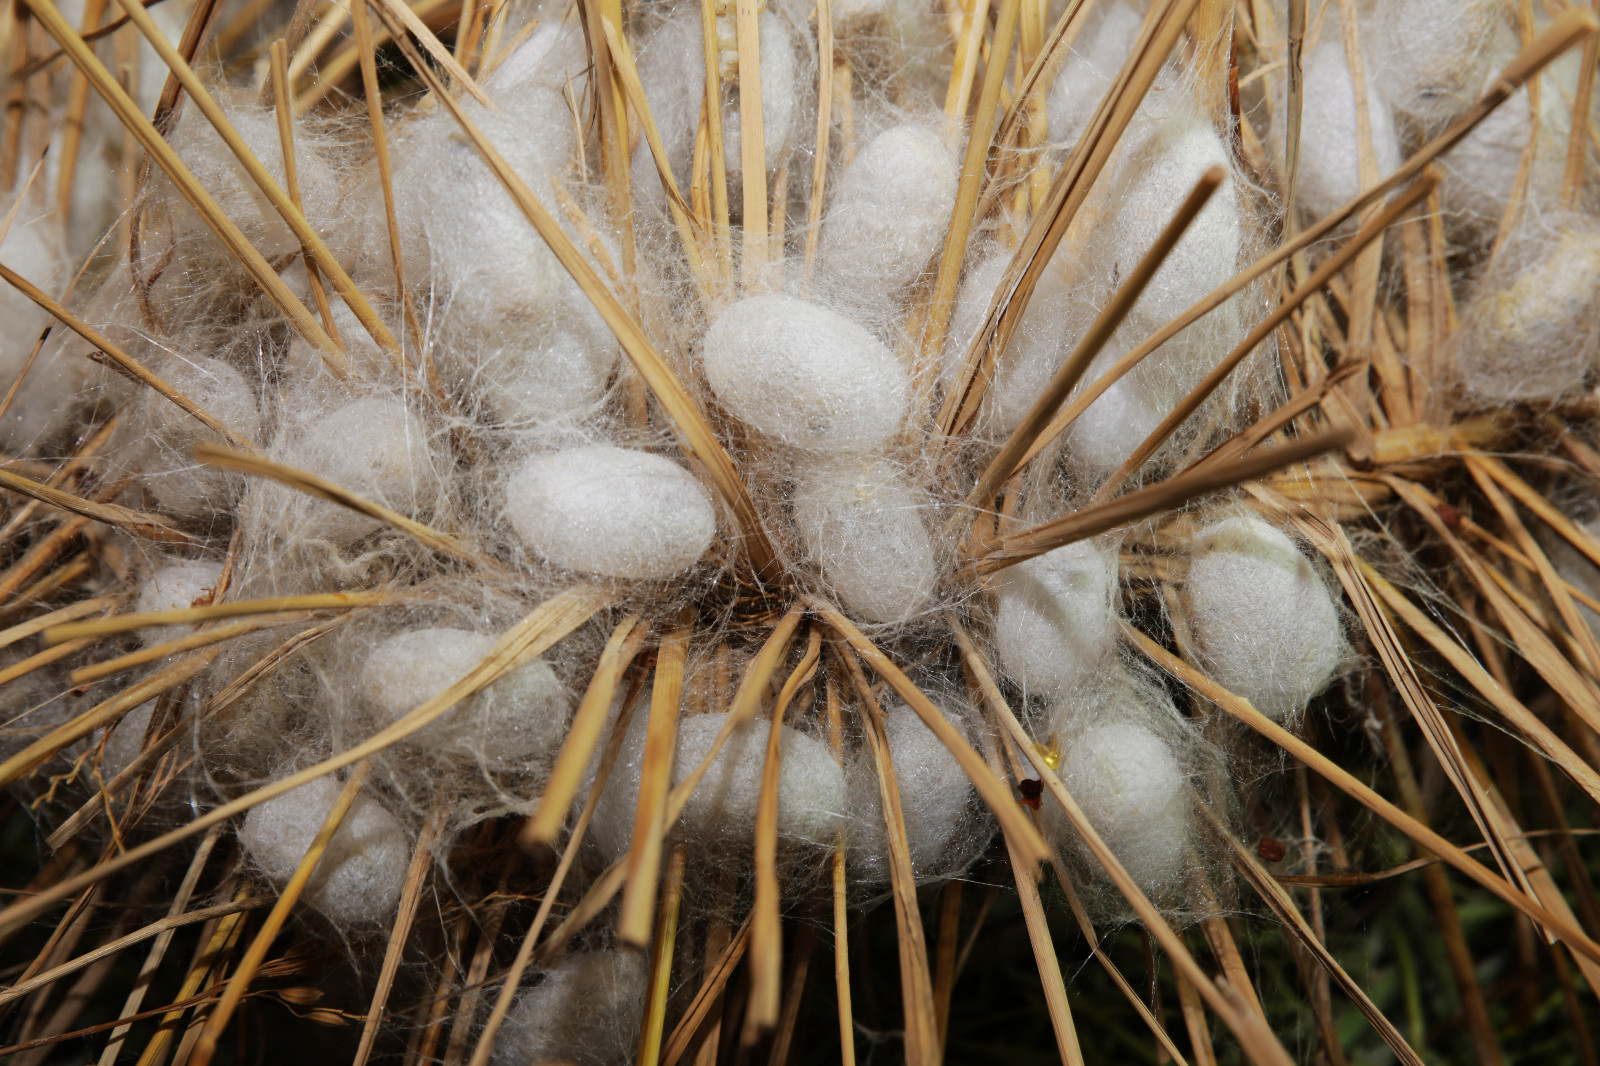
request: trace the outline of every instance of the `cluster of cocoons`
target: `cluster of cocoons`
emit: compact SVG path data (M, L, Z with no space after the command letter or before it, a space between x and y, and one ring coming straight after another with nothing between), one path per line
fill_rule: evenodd
M159 395L106 380L81 341L52 337L0 427L0 443L21 458L55 457L86 437L99 398L132 397L103 459L139 507L169 519L200 546L125 551L140 613L208 603L228 563L228 598L377 589L415 615L372 614L241 699L228 727L255 735L199 760L227 790L278 777L388 729L473 671L517 618L580 582L611 599L597 619L459 703L378 760L303 897L338 926L369 927L392 916L423 814L438 801L461 826L536 809L607 634L626 611L657 639L679 618L696 618L691 666L721 650L742 669L768 633L728 605L812 595L831 601L892 655L926 672L941 711L975 747L1003 746L971 699L943 621L960 616L1085 815L1144 892L1171 903L1206 846L1194 829L1193 786L1215 763L1167 692L1129 671L1121 553L1151 551L1144 527L1063 546L976 582L966 568L967 491L1206 173L1220 166L1224 179L1067 400L1235 275L1282 233L1288 90L1281 70L1242 90L1250 137L1183 48L1169 60L1040 276L967 433L952 442L935 421L1023 243L1026 184L1006 189L963 251L942 348L922 333L960 183L967 126L943 115L945 81L908 60L893 89L868 81L866 44L841 36L838 56L862 58L859 81L840 79L822 203L810 203L819 60L809 13L777 2L758 19L767 204L745 204L737 45L732 16L715 16L721 107L706 108L701 7L679 0L643 10L627 29L654 129L611 174L585 137L590 55L579 20L555 3L509 17L502 37L515 45L474 73L493 105L461 103L685 388L677 406L647 394L611 325L438 100L391 108L387 191L365 126L311 115L294 120L298 171L308 219L400 345L390 352L337 297L328 318L350 372L281 315L163 178L144 193L144 259L96 268L70 306L259 454L444 534L464 551L445 561L376 515L279 482L197 463L193 449L225 438ZM1476 263L1447 352L1466 405L1560 400L1593 383L1600 328L1600 237L1588 184L1562 194L1574 71L1559 64L1541 76L1538 111L1523 90L1441 160L1443 228ZM1306 48L1295 206L1309 222L1360 194L1466 109L1521 43L1500 3L1399 0L1319 13ZM1154 581L1169 586L1172 630L1211 678L1270 718L1293 725L1350 658L1337 591L1304 544L1234 501L1197 503ZM1080 507L1261 318L1267 292L1248 285L1109 385L1011 487L1001 528ZM784 856L818 860L842 844L856 899L878 898L892 878L880 764L864 731L865 700L846 691L840 739L829 733L820 680L804 687L778 730L777 829ZM646 971L639 956L588 944L523 990L496 1043L496 1061L624 1062L633 1053ZM703 693L675 718L672 786L710 760L670 836L746 875L772 729L771 700L724 738L729 706ZM919 713L887 698L882 719L914 876L956 877L993 836L966 771ZM1060 164L1140 38L1141 5L1100 0L1045 89L1047 140L1022 152ZM299 242L193 106L172 131L176 151L307 307L315 305ZM326 776L253 808L239 834L254 870L278 886L291 876L343 786ZM594 810L574 882L626 856L634 840L651 711L638 697ZM768 247L710 267L685 254L672 213L715 173L702 124L719 123L729 219L767 212ZM1132 479L1149 478L1278 404L1276 353L1268 341ZM0 261L59 296L90 246L30 197L0 243ZM740 520L676 416L703 415L767 528L782 576L743 570ZM930 5L860 0L833 4L835 28L900 43L942 38L944 17ZM238 86L218 89L227 116L277 181L285 179L275 115ZM16 378L49 318L10 288L0 294L0 373ZM134 762L159 705L147 702L102 736L106 779ZM1047 797L1040 824L1063 853L1084 858L1084 843ZM207 697L245 672L231 655L195 685ZM150 647L194 631L169 625L141 632ZM601 762L597 751L572 808L582 811Z

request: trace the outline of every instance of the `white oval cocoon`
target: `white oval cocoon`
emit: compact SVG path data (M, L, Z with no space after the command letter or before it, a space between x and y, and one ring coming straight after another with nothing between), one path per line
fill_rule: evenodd
M1489 44L1506 11L1502 0L1390 0L1376 7L1375 32L1369 35L1372 82L1395 109L1430 125L1449 120L1474 102L1491 63Z
M967 824L974 791L964 770L940 739L904 704L885 706L885 731L897 785L913 872L920 877L941 873L949 850ZM888 833L883 811L879 779L871 751L864 745L849 767L848 792L851 817L848 859L851 875L873 881L888 881Z
M1321 40L1304 58L1304 92L1298 177L1298 204L1312 215L1325 215L1360 193L1359 142L1354 85L1337 22L1330 17ZM1367 111L1373 151L1379 178L1388 177L1401 163L1400 147L1391 112L1369 79L1366 88ZM1285 150L1286 120L1275 122L1274 137L1280 160ZM1281 99L1277 115L1284 115L1286 106Z
M806 472L796 488L794 507L795 522L808 556L820 566L824 577L849 613L870 623L901 622L925 606L937 583L938 573L931 540L920 515L928 500L904 481L893 464L878 457L820 465Z
M1080 541L1041 555L1001 572L997 587L997 607L993 637L1001 668L1026 693L1055 697L1069 692L1096 674L1096 668L1112 645L1117 628L1113 603L1117 573L1115 555L1093 541Z
M863 146L840 179L822 229L822 253L824 264L844 289L865 294L887 295L915 281L939 246L953 209L959 174L959 159L936 130L920 124L892 126Z
M693 566L710 546L716 530L716 516L707 492L687 470L663 456L606 445L593 445L530 458L506 485L506 514L525 545L555 566L576 571L626 579L653 580L669 577Z
M572 954L544 974L539 984L519 994L498 1032L490 1062L495 1066L528 1066L533 1063L568 1062L584 1066L625 1066L636 1057L648 975L648 957L640 951L600 950Z
M220 579L223 567L221 562L206 560L166 562L147 576L141 584L135 611L139 613L186 609L204 597L206 605ZM188 624L145 627L140 632L140 639L147 647L182 638L193 632L195 626Z
M1082 33L1068 53L1050 90L1046 105L1049 134L1052 141L1070 146L1075 143L1114 81L1136 40L1143 21L1143 15L1122 0L1097 5Z
M1249 700L1263 714L1279 720L1298 711L1330 682L1344 653L1345 643L1338 610L1316 569L1286 534L1253 515L1235 515L1206 527L1193 538L1186 590L1190 624L1205 667L1218 684Z
M1188 840L1188 802L1185 794L1186 775L1164 739L1135 722L1108 720L1085 727L1066 742L1058 775L1091 824L1137 883L1147 892L1156 892L1169 885L1184 869ZM1046 824L1053 835L1083 846L1054 803L1047 803Z
M886 444L899 429L905 417L909 387L908 377L893 353L868 331L825 307L784 295L752 295L731 305L711 324L704 338L703 363L707 379L720 401L742 421L788 444L823 453L847 453L874 450Z
M220 442L219 436L194 417L148 388L139 394L140 418L148 443L155 453L153 463L143 472L143 480L164 511L185 517L209 518L232 510L245 485L242 475L197 463L190 452L198 444ZM256 396L241 373L218 359L195 357L167 361L158 371L160 377L233 432L248 440L256 440L261 428Z
M690 798L679 823L683 831L693 839L709 842L720 838L743 844L753 838L771 722L755 719L734 730ZM831 847L845 819L846 805L844 773L827 745L789 726L780 726L777 833L783 842ZM680 722L673 781L678 784L704 760L727 717L724 713L697 714Z
M562 740L570 698L548 663L537 659L512 670L411 737L410 741L432 748L474 756L496 769L526 769L545 762ZM360 679L362 695L377 714L380 726L388 726L472 671L494 646L495 636L455 628L430 628L397 633L375 646L364 663Z
M1569 216L1552 219L1527 219L1522 233L1508 241L1498 260L1492 264L1450 345L1461 382L1474 397L1498 403L1526 400L1550 400L1581 387L1600 347L1600 229Z
M377 800L359 793L329 844L301 898L339 925L366 924L380 921L392 914L398 902L410 858L409 832ZM335 803L343 785L326 775L255 806L247 815L239 835L253 862L268 879L281 886L293 875Z
M405 515L413 517L424 497L423 490L433 479L432 458L425 424L397 397L379 393L364 397L298 426L271 450L273 458L321 477ZM383 527L383 522L339 505L274 486L270 496L268 520L280 524L293 535L326 540L342 548Z

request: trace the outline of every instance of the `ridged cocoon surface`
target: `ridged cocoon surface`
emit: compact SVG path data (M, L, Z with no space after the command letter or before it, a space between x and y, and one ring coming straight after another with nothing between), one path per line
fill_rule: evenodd
M742 421L790 445L825 453L874 451L889 442L905 420L909 383L906 373L889 349L868 331L828 308L782 294L752 296L731 305L714 321L704 337L703 362L706 378L720 401Z
M1191 563L1185 587L1190 623L1205 666L1220 685L1247 699L1265 715L1280 720L1302 709L1332 678L1345 652L1342 622L1321 575L1287 535L1253 515L1235 515L1199 531L1191 542Z
M329 844L300 899L340 925L371 924L387 918L396 908L410 858L409 832L377 800L359 793ZM343 786L332 777L321 777L252 808L245 819L239 836L256 868L280 887L293 875L335 803Z
M877 624L902 621L926 607L938 577L932 542L920 514L928 502L924 494L905 481L896 467L886 460L867 458L818 465L804 472L795 492L795 522L809 557L821 566L823 577L846 608L858 617Z
M545 762L559 745L571 699L547 662L536 660L518 666L409 738L415 745L472 756L497 769L526 769ZM466 675L489 653L496 641L491 635L455 628L428 628L393 634L374 647L362 667L361 692L383 726L403 716Z
M1026 693L1052 697L1061 695L1090 680L1115 638L1117 621L1113 606L1117 575L1115 560L1096 542L1083 541L1056 549L1003 571L997 580L996 614L993 638L1001 669Z
M532 457L511 478L506 489L506 514L527 547L554 565L579 572L626 579L647 580L666 578L692 567L708 549L716 530L716 516L707 492L687 470L667 458L608 445L593 445Z

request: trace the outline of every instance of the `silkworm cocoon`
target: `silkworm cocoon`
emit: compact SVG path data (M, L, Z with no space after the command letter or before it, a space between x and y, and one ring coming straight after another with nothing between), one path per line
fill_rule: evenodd
M300 252L301 242L198 108L184 109L172 138L175 150L230 219L234 220L263 254L272 257ZM313 124L300 119L295 128L295 159L304 215L313 229L321 233L336 226L341 195L341 183L332 142ZM281 190L286 188L286 177L276 115L272 107L262 107L249 98L230 99L226 92L220 100L229 122ZM197 216L189 224L197 231L202 227ZM215 252L232 260L218 243ZM180 198L174 190L170 195L175 203ZM177 210L189 213L186 203Z
M808 556L821 567L823 577L852 616L874 623L901 622L925 606L939 577L932 542L920 515L928 500L904 481L896 467L885 459L867 457L820 464L805 472L795 490L794 519Z
M273 459L314 474L407 516L414 516L434 475L426 426L396 397L380 393L362 398L292 428L271 450ZM350 509L275 485L265 494L269 521L297 536L325 540L339 547L347 546L384 526L381 521Z
M1091 678L1115 639L1116 617L1113 605L1117 576L1116 557L1104 547L1092 541L1081 541L1041 555L1002 572L997 583L994 641L1002 670L1026 692L1057 698Z
M794 44L787 28L779 17L770 10L761 13L758 22L765 169L772 171L786 155L792 144L801 90ZM737 93L733 92L731 105L724 108L723 127L726 164L730 183L738 183L742 174L741 130L742 122Z
M431 749L474 756L496 770L526 769L543 763L559 744L571 698L547 662L536 660L517 667L410 737L413 742ZM450 686L479 664L495 644L495 637L463 629L427 628L394 634L374 647L362 667L360 683L363 696L377 716L379 727L387 726Z
M1185 587L1190 624L1205 668L1220 685L1249 700L1263 714L1280 720L1298 711L1330 682L1344 653L1344 637L1338 610L1319 573L1286 534L1252 515L1234 515L1204 528L1192 540L1190 567Z
M1571 118L1570 93L1549 71L1540 76L1540 106L1537 138L1533 126L1533 112L1526 86L1519 89L1438 160L1444 177L1439 188L1447 213L1470 234L1480 236L1485 242L1495 235L1517 185L1524 152L1532 139L1535 144L1528 174L1527 195L1529 203L1552 206L1558 202L1563 181ZM1489 75L1488 89L1499 73Z
M1127 278L1169 225L1176 206L1182 203L1201 176L1214 166L1222 166L1227 176L1152 277L1132 312L1150 332L1176 317L1235 275L1245 231L1229 151L1209 119L1184 109L1156 122L1119 168L1112 201L1116 207L1102 224L1112 277Z
M531 457L512 477L506 487L506 515L526 546L553 565L580 572L633 580L655 580L670 577L692 567L709 548L716 530L716 516L707 492L687 470L663 456L606 445L593 445Z
M1066 790L1077 802L1089 822L1143 890L1154 894L1169 886L1184 868L1189 832L1186 774L1166 741L1156 733L1133 721L1105 720L1087 726L1067 739L1058 773ZM1055 804L1047 804L1046 825L1052 835L1082 845Z
M197 605L208 605L222 572L222 563L210 560L169 561L152 571L141 584L134 612L139 613L184 609ZM194 630L191 624L148 627L139 632L144 645L151 646L181 638Z
M1507 243L1496 263L1492 264L1450 345L1461 382L1473 397L1494 402L1550 400L1580 387L1593 366L1600 341L1600 229L1568 215L1553 220L1527 219L1522 234Z
M1126 60L1136 40L1143 21L1142 15L1128 4L1118 0L1094 12L1063 63L1047 98L1046 111L1051 141L1069 145L1076 142Z
M198 464L190 453L197 444L220 442L218 435L194 417L153 390L142 390L139 399L139 421L155 458L144 470L144 481L164 512L190 518L208 518L231 512L245 485L240 474ZM242 374L223 361L202 357L168 359L157 371L160 377L229 429L247 440L257 441L261 426L256 396Z
M424 276L442 295L444 325L453 333L504 340L508 333L535 336L555 321L581 322L586 330L606 330L579 287L449 114L440 112L417 124L393 179L407 267ZM474 120L540 202L560 215L552 185L576 143L570 117L560 93L535 86L524 94L513 94L497 112L473 108ZM364 256L376 264L388 256L380 188L367 189L371 209L361 242L372 247ZM377 276L378 265L367 268Z
M784 295L754 295L731 305L714 321L704 338L703 369L718 399L740 420L790 445L825 453L852 453L879 449L895 435L905 418L909 389L908 375L890 350L868 331L825 307Z
M1506 12L1500 0L1392 0L1376 7L1375 31L1370 36L1374 83L1392 108L1430 125L1449 120L1473 102L1491 64L1490 43Z
M497 1034L491 1062L494 1066L527 1066L532 1063L564 1062L582 1066L625 1066L636 1057L648 975L648 958L643 952L600 950L573 954L543 974L540 983L519 994Z
M752 841L771 723L757 717L734 730L689 799L678 822L679 831L691 841L747 845ZM794 728L781 725L777 831L780 841L793 845L831 846L848 815L844 773L827 745ZM646 714L636 712L591 824L589 840L611 860L627 852L631 839L646 729ZM685 717L679 725L672 781L679 784L703 762L727 717L723 712Z
M0 245L0 262L53 297L60 296L67 268L63 236L58 220L53 216L40 217L24 202ZM0 284L0 316L7 324L0 338L0 372L8 383L16 378L51 316L10 284ZM15 206L8 199L1 201L0 219Z
M464 345L440 360L466 393L477 400L494 423L515 428L534 428L554 422L573 422L596 407L604 397L609 379L617 366L618 348L608 335L598 344L588 330L554 327L509 337L506 343L475 348Z
M1094 478L1103 478L1119 467L1162 421L1163 413L1154 407L1137 380L1130 375L1116 381L1077 418L1067 432L1067 459L1073 466Z
M409 832L376 800L362 792L356 796L300 898L340 926L377 923L392 914L398 902L410 858ZM325 775L251 808L240 831L240 838L256 867L271 881L281 886L293 875L341 793L342 783Z
M129 766L141 753L144 739L157 701L153 699L143 703L125 715L105 739L101 764L102 780L109 781Z
M685 195L692 177L690 171L704 93L704 52L700 10L686 4L648 33L639 45L637 62L641 81L671 171ZM787 156L794 143L803 88L794 39L783 19L771 11L763 11L758 21L765 168L772 170ZM722 116L724 158L732 204L737 208L742 192L741 116L736 68L738 43L733 39L725 54ZM664 206L665 196L649 146L641 136L632 161L635 194L645 202ZM731 7L727 16L717 15L718 28L726 24L731 37L734 19Z
M1335 20L1330 18L1317 45L1306 54L1303 63L1304 86L1297 191L1298 205L1314 216L1325 215L1355 196L1362 190L1359 167L1359 144L1355 89L1342 38ZM1368 76L1366 88L1367 115L1378 179L1390 175L1401 163L1401 151L1391 112ZM1285 150L1287 102L1281 93L1274 121L1274 139L1280 160Z
M927 125L907 124L888 128L863 146L838 181L822 230L822 255L824 264L845 291L886 297L914 281L938 250L953 209L959 174L960 161L937 130Z
M909 707L897 703L885 708L885 731L895 776L913 871L919 877L941 873L951 848L968 824L974 790L962 767L949 750ZM878 773L870 750L864 745L847 771L847 784L851 819L847 861L853 875L871 881L888 881L888 831L884 818Z
M685 807L680 824L689 837L707 842L720 837L742 842L751 839L756 818L771 723L756 719L734 730ZM831 846L844 821L846 805L844 773L827 745L789 726L781 726L779 743L778 814L777 830L780 840L792 844ZM695 715L680 722L673 783L682 780L703 760L727 717L723 713Z

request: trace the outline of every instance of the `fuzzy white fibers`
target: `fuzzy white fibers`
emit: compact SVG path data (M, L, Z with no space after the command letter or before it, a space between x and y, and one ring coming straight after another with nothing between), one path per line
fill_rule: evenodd
M581 1066L626 1066L636 1055L648 974L648 960L643 953L621 950L598 950L571 955L543 974L541 982L518 995L498 1033L490 1062L495 1066L526 1066L533 1063L560 1062Z
M526 546L553 565L580 572L633 580L656 580L670 577L693 566L710 546L716 530L716 516L709 495L689 471L664 456L601 444L536 455L525 462L506 484L506 515Z
M1155 331L1234 276L1245 237L1244 221L1230 153L1209 118L1185 108L1148 123L1148 131L1120 164L1110 202L1116 206L1098 227L1110 262L1105 264L1114 278L1127 279L1170 223L1174 212L1208 170L1217 165L1225 169L1224 181L1159 267L1130 313L1129 323L1141 336Z
M965 772L946 746L909 707L897 702L885 707L885 732L898 791L913 873L920 878L944 873L951 848L968 825L974 791ZM846 772L851 820L849 832L848 868L854 878L881 883L889 880L888 837L876 767L870 749L864 744Z
M894 463L876 456L814 464L803 473L795 489L794 510L795 523L809 558L820 565L824 579L852 616L877 624L904 621L926 605L939 578L932 541L920 514L928 504L927 496L908 483Z
M1443 177L1440 190L1447 215L1464 236L1486 242L1494 237L1516 188L1525 149L1534 141L1526 192L1529 203L1553 209L1559 202L1571 123L1570 86L1563 76L1571 70L1558 62L1539 76L1540 96L1537 136L1533 127L1533 111L1526 85L1494 110L1459 143L1438 158ZM1491 73L1484 88L1490 87L1499 74Z
M638 72L670 168L683 191L687 192L705 83L701 13L698 4L686 2L645 37L638 49ZM784 20L772 11L762 11L758 21L765 168L772 170L786 157L794 143L804 88L795 42ZM736 206L740 201L742 168L739 96L736 83L729 84L724 96L721 118L730 197ZM641 136L632 163L635 193L646 203L665 204L665 196L649 146ZM730 56L736 62L736 41ZM734 18L725 17L730 29Z
M1371 81L1394 109L1429 126L1448 121L1473 102L1491 64L1490 43L1506 12L1503 0L1387 0L1375 9L1368 54L1372 57Z
M440 109L414 122L403 139L397 137L394 189L407 271L430 285L443 310L442 325L458 350L446 345L445 354L472 367L483 349L535 347L544 332L556 327L579 332L596 347L609 343L611 334L579 287L450 115ZM550 84L557 72L568 70L573 46L564 36L525 63L519 62L497 80L494 112L472 102L465 105L470 116L537 198L558 219L564 219L552 187L574 153L577 136L570 109L560 89ZM370 179L351 196L367 196L370 218L360 230L369 249L363 255L385 285L388 238L383 225L381 190Z
M145 389L139 394L138 423L153 454L140 476L165 513L201 519L232 511L245 486L242 475L196 463L190 452L199 443L219 443L219 436L195 418L153 390ZM170 358L154 369L158 376L236 434L250 441L257 440L262 425L256 395L243 375L227 363L203 356Z
M1143 890L1156 894L1169 887L1184 868L1189 834L1186 774L1165 738L1137 722L1106 717L1067 737L1059 772L1063 785L1078 803L1089 822ZM1052 834L1082 845L1054 804L1048 804L1045 822Z
M23 202L0 244L0 261L52 297L60 297L67 271L63 237L58 218L53 215L38 216L31 209L31 203ZM44 327L51 321L50 315L10 284L0 283L0 319L5 322L4 332L0 336L0 373L9 384L19 373ZM14 204L0 199L0 224Z
M1220 685L1247 699L1264 714L1279 721L1297 712L1333 678L1346 649L1339 611L1319 572L1286 534L1254 515L1236 514L1209 525L1195 535L1190 545L1191 561L1185 587L1190 623L1205 667Z
M198 180L263 255L270 258L298 253L302 244L197 106L184 109L172 137L173 147ZM301 119L295 129L295 160L303 211L310 228L322 234L337 226L342 193L335 146L319 127ZM253 93L235 92L213 82L212 87L228 121L280 189L286 190L286 175L276 115L272 108L257 105ZM202 225L186 204L175 209L184 212L185 229L198 233ZM232 255L219 243L206 242L218 262L234 263ZM175 205L181 200L175 188L169 193Z
M1096 479L1103 478L1119 467L1162 421L1166 408L1158 409L1136 378L1125 376L1113 384L1075 420L1066 435L1068 460L1072 466ZM1115 362L1102 356L1093 362L1086 378L1091 380Z
M1056 143L1070 145L1076 142L1131 52L1143 22L1143 16L1123 0L1099 6L1069 52L1049 92L1046 107L1050 139Z
M1460 381L1474 398L1495 403L1553 399L1581 387L1600 347L1600 227L1578 215L1564 214L1540 218L1530 209L1476 288L1476 294L1450 344Z
M757 717L734 730L694 791L680 817L677 830L691 840L704 844L748 845L752 840L771 721ZM832 846L848 815L844 773L827 745L788 725L781 726L777 830L780 841L793 845ZM591 821L588 840L610 860L626 853L631 841L646 732L646 714L636 712ZM679 724L672 780L676 787L704 760L728 716L724 712L685 717Z
M153 699L143 703L125 715L105 739L101 765L102 780L109 781L129 766L141 753L145 736L157 702Z
M1329 18L1321 40L1303 58L1303 99L1297 193L1299 206L1314 216L1325 215L1360 193L1359 148L1355 88L1336 18ZM1402 157L1392 113L1368 76L1366 88L1367 115L1378 178L1386 177L1401 165ZM1286 79L1275 110L1273 137L1278 158L1282 167L1287 124Z
M414 516L435 477L427 427L397 396L376 392L287 427L269 451L272 459L312 473L407 516ZM262 487L260 502L267 522L287 536L308 540L323 540L342 548L383 527L383 522L347 508L274 484Z
M222 573L222 562L209 560L181 560L167 562L159 566L143 579L135 607L136 614L189 608L199 601L204 605L208 604ZM140 631L141 641L148 647L181 638L194 630L191 624L148 627Z
M923 124L903 124L887 129L865 144L835 184L831 204L822 226L822 261L842 289L862 297L888 298L917 279L939 247L950 218L959 179L960 160L936 127Z
M398 902L410 858L409 832L376 800L362 792L356 798L328 846L301 898L339 925L371 924L389 917ZM269 880L281 886L289 880L310 847L341 792L342 783L326 775L253 807L246 817L239 836L254 863Z
M472 756L495 770L520 770L542 766L562 739L571 698L548 663L539 659L520 665L408 739L432 750ZM380 727L387 726L450 686L479 664L496 643L494 636L456 628L426 628L393 634L373 648L362 667L360 682L363 697L377 716Z
M780 294L750 296L729 306L712 324L704 337L703 368L716 397L744 422L791 445L822 453L852 453L876 450L887 444L900 429L908 405L909 380L901 364L885 345L861 326L823 306Z
M1092 278L1086 285L1076 272L1077 252L1064 244L1046 267L1018 327L997 365L980 407L979 428L986 435L1002 437L1018 426L1094 318L1093 296L1100 288ZM948 389L982 324L1012 257L1009 251L999 251L969 269L953 311L941 369L941 384Z
M1027 693L1059 698L1090 680L1113 643L1116 632L1115 593L1118 573L1114 548L1092 541L1082 541L1056 549L1003 571L997 581L996 612L993 636L1000 665L1008 677Z
M447 358L439 360L466 394L476 399L491 422L513 428L529 429L575 422L601 404L620 352L612 338L584 328L570 329L559 326L512 336L504 346L484 346L476 362Z
M763 11L759 17L758 26L765 168L770 171L778 166L792 147L802 91L794 43L784 21L771 11ZM725 106L723 121L724 151L730 184L739 182L742 176L741 115L736 91L732 96L731 106Z

